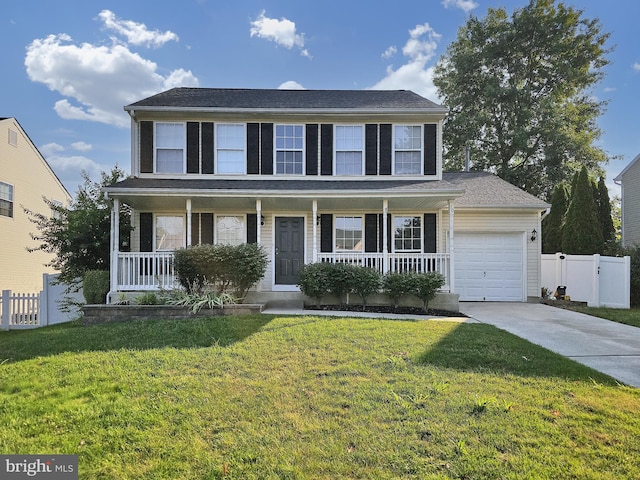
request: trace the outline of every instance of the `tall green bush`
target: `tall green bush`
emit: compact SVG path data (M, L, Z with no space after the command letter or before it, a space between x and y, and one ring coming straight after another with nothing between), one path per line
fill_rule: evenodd
M110 289L110 276L109 271L101 270L87 270L83 276L83 295L87 304L102 304L106 303L106 296Z
M344 296L353 290L354 283L355 269L358 268L350 264L338 262L340 263L333 263L331 270L331 292L337 297L340 304L342 304Z
M383 292L392 299L394 308L397 308L400 298L411 293L412 287L411 276L412 274L408 272L397 273L398 272L388 273L383 277Z
M411 276L412 293L422 301L425 312L427 311L429 302L435 297L437 290L445 284L445 277L438 272L426 272L424 273L416 273Z
M326 262L306 264L299 272L298 281L298 285L302 293L307 296L316 300L316 306L320 306L322 298L330 293L331 289L331 278L334 264Z
M604 242L593 192L586 168L582 167L571 193L571 200L566 215L562 240L563 253L570 254L584 254L589 255L603 252Z
M568 187L564 184L558 184L555 188L551 197L551 207L549 215L542 221L542 249L543 253L552 254L563 251L562 246L562 238L564 222L569 200Z
M367 296L379 292L382 282L382 277L379 271L375 268L363 267L355 267L353 271L352 292L358 294L362 299L362 306L363 312L366 308L366 302Z

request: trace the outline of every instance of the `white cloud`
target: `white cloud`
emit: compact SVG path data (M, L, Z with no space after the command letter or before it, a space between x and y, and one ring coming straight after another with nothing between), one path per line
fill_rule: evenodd
M75 142L70 145L71 148L78 151L89 151L92 149L92 145L82 141L78 141L80 142Z
M117 18L115 14L109 10L102 10L98 16L103 22L106 28L110 29L127 38L128 43L135 45L143 45L149 47L158 47L169 41L178 41L179 37L174 33L170 31L162 32L155 30L151 31L147 29L146 25L142 23L138 23L130 20L124 20Z
M293 90L304 90L306 89L302 85L297 82L291 80L285 82L278 86L278 89Z
M264 9L257 18L251 22L250 37L254 36L275 42L275 43L288 49L292 49L294 46L299 48L301 55L310 58L312 57L304 46L305 42L303 33L300 34L296 33L296 27L295 22L285 18L279 19L265 17L265 13Z
M633 69L637 71L640 71L640 63L637 63L637 62L633 64Z
M384 90L407 89L434 101L438 101L437 90L433 83L433 66L427 67L427 63L434 57L441 35L431 28L429 24L425 23L409 31L409 38L401 51L408 59L407 63L395 69L389 65L386 76L370 88Z
M462 9L466 13L467 13L474 9L478 7L478 3L472 0L443 0L442 5L446 8L453 6Z
M65 149L63 146L56 143L50 143L42 145L39 149L39 150L44 157L46 158L60 152L64 151Z
M33 40L27 48L25 64L29 80L46 84L50 90L58 92L66 98L56 102L54 108L60 117L67 119L95 121L121 127L129 127L129 120L122 107L132 102L175 86L198 86L198 80L191 72L180 69L171 72L165 77L157 73L157 64L131 51L124 45L100 46L85 43L76 45L66 33Z
M381 56L384 59L388 59L390 58L397 53L397 48L394 46L389 46Z

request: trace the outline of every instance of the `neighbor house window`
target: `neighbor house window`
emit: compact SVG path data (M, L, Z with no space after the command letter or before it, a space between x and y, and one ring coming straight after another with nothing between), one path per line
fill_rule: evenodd
M14 215L13 210L14 212L13 186L2 182L0 182L0 216L13 217Z
M336 157L335 161L336 167L335 169L336 175L363 175L363 126L336 126L335 131L335 145Z
M245 173L246 158L245 151L246 146L245 135L245 125L241 124L216 124L216 143L217 173L224 174L241 174Z
M394 238L394 252L420 252L422 249L421 220L421 216L397 216L393 218Z
M246 230L245 225L245 220L244 216L218 216L216 219L216 244L239 245L245 242L245 234Z
M155 234L156 238L156 251L170 251L185 247L185 222L183 216L174 216L156 215L156 222Z
M359 252L363 250L363 222L362 217L358 216L336 216L335 233L336 242L335 247L335 251L355 251Z
M422 127L409 125L396 125L394 128L394 174L399 175L420 175L422 172Z
M294 174L299 175L303 174L303 127L300 125L276 125L275 131L276 169L276 174Z
M168 123L159 122L155 123L156 130L155 135L156 173L184 173L184 156L186 139L185 126L183 123Z
M8 133L8 143L13 146L17 148L18 137L18 133L15 131L9 128Z

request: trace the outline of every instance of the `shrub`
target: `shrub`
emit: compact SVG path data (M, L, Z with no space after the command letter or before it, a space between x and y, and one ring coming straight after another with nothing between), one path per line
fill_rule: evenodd
M138 295L134 300L135 305L159 305L163 303L161 299L153 292L146 292L140 295Z
M87 304L102 304L106 303L106 297L110 289L110 280L109 271L99 270L87 270L83 276L83 294Z
M352 291L362 298L363 306L363 312L366 307L366 297L379 291L382 281L382 277L377 269L366 267L356 267L353 271Z
M333 294L338 297L339 303L342 304L343 298L345 295L353 291L355 274L355 270L361 267L356 267L350 264L344 263L332 263L330 269L331 274L330 279L330 289Z
M197 292L186 292L182 291L171 296L167 301L168 304L173 305L186 306L190 308L193 313L197 313L201 308L223 308L224 305L235 304L236 302L232 295L225 293L220 293L213 290L207 289L205 284L203 291Z
M268 263L267 256L262 247L255 244L242 244L237 246L225 245L198 245L175 251L174 264L180 285L186 289L188 293L203 293L208 289L214 288L218 294L231 294L243 299L248 289L263 277Z
M415 273L410 275L411 293L418 297L423 303L423 307L426 313L428 307L429 301L433 299L438 289L442 287L445 283L445 277L438 272L429 272L425 273Z
M411 273L407 272L399 273L387 273L383 278L383 292L392 299L394 307L395 309L398 305L400 298L411 293L412 288L411 279Z
M316 300L316 305L320 306L322 297L326 296L331 290L331 277L333 269L333 263L321 262L319 263L312 263L306 265L299 271L298 284L303 294Z

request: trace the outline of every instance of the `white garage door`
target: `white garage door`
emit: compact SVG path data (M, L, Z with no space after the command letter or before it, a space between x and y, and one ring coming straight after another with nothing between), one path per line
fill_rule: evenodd
M523 243L523 235L519 233L456 233L454 241L455 275L455 289L460 296L460 301L523 301L524 292Z

